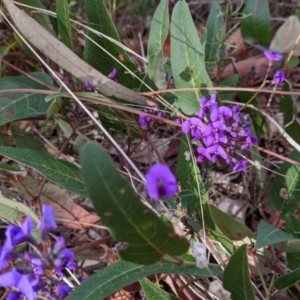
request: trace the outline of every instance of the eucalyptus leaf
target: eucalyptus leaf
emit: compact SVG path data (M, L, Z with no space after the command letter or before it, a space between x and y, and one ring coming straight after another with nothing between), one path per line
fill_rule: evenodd
M296 43L297 40L300 32L300 24L298 16L294 15L293 15L286 18L275 34L272 40L270 45L270 49L274 49L280 53L288 53L293 50L300 50L300 42Z
M222 271L218 266L210 266L209 268L199 269L194 266L181 265L168 263L157 263L150 265L141 265L121 260L116 263L107 267L106 268L91 276L73 291L65 300L96 300L103 299L122 288L147 276L154 274L159 274L164 273L168 274L172 273L185 274L196 276L208 277L220 275Z
M2 0L11 17L19 30L27 40L49 58L59 65L61 68L70 73L75 77L79 79L84 83L88 81L94 86L103 94L108 97L112 97L141 105L148 105L153 106L153 102L145 97L136 93L125 87L109 79L100 72L82 60L73 52L38 23L15 5L12 0ZM101 1L97 1L98 3L102 3Z
M122 259L142 264L151 264L160 260L165 254L174 255L179 255L184 253L189 249L189 244L185 238L176 235L172 226L161 219L148 207L142 203L139 197L128 183L119 173L110 159L104 151L99 145L92 143L88 143L82 147L81 154L81 163L83 176L89 196L93 203L96 211L101 218L103 222L107 225L115 239L126 243L127 247L119 252Z

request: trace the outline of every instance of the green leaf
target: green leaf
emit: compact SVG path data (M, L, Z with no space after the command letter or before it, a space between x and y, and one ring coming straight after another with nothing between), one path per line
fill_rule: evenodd
M245 225L241 223L219 209L212 205L210 205L210 209L211 215L215 223L222 232L231 240L242 240L246 237L252 238L255 239L255 236L253 232Z
M56 1L56 5L57 21L59 33L61 37L62 42L70 49L73 50L73 44L72 39L70 22L69 15L68 4L67 0L58 0L60 1Z
M294 237L299 239L300 237L300 220L291 214L290 213L286 216L285 231L288 233L292 234Z
M205 68L203 49L199 36L192 19L187 3L184 1L178 1L174 8L171 21L171 63L172 71L176 86L176 88L212 87L212 84ZM190 91L188 92L176 92L181 109L184 113L189 115L196 114L200 108L199 99L203 93L199 91Z
M184 253L189 249L189 244L185 238L177 236L174 231L173 227L166 223L160 218L148 207L143 204L138 196L129 184L119 173L110 159L101 147L94 143L90 143L83 146L81 154L81 160L83 176L89 196L93 203L96 211L103 221L108 227L116 240L126 242L128 247L120 252L120 256L124 259L142 264L151 264L161 259L165 254L174 255L179 255Z
M168 293L162 289L155 285L146 278L145 278L141 280L140 279L140 283L145 295L146 299L151 299L170 300L178 300L180 299Z
M158 88L162 89L166 89L166 82L163 61L163 45L167 37L169 29L169 15L168 0L161 0L153 16L150 29L148 45L148 74L150 79L155 83Z
M178 198L180 199L182 207L185 209L186 209L188 215L191 215L194 211L198 202L198 199L196 195L193 191L187 190L183 190L178 194Z
M38 217L32 209L28 207L28 205L18 202L14 200L5 198L0 196L0 216L4 219L8 221L12 222L24 215L27 216L31 216L34 222L36 223L40 222Z
M207 35L205 47L205 63L211 71L215 66L219 60L220 52L220 46L224 38L224 27L225 29L224 19L223 15L222 8L217 2L214 2L211 8L206 24L207 31Z
M136 78L129 74L127 68L137 74L137 68L133 63L125 50L108 40L106 37L97 35L89 31L87 34L89 38L85 41L84 56L85 61L96 69L100 71L105 75L109 75L114 67L118 70L117 78L120 84L132 89L135 88L139 88L140 83ZM85 0L85 7L88 25L91 28L111 38L118 42L121 42L116 28L103 1L93 0ZM125 67L121 66L117 61L119 60Z
M73 134L74 138L75 139L71 139L70 144L73 145L76 150L79 151L82 146L86 143L90 141L88 137L83 134L78 130L77 132L76 130L76 136L73 129L69 123L58 117L54 116L54 119L55 121L59 126L63 132L66 138L70 138Z
M251 283L249 272L249 267L247 257L247 245L243 245L238 249L237 249L230 259L230 260L224 272L223 281L223 285L225 289L231 292L232 300L255 300L255 295Z
M243 18L241 22L241 30L243 38L249 43L253 43L258 42L264 44L269 43L271 36L271 31L270 18L269 5L268 0L247 0L244 9L243 14L247 16Z
M96 300L103 299L122 288L145 277L153 274L170 273L188 274L189 275L207 277L220 275L222 271L219 267L214 266L204 269L199 269L193 266L171 264L169 263L157 263L150 265L141 265L121 260L116 263L107 267L90 277L74 290L67 298L67 300Z
M0 162L0 168L1 170L5 170L13 173L21 173L23 172L19 167L14 165L10 165L5 163Z
M278 173L273 181L269 191L269 196L268 200L273 209L280 211L283 216L288 212L293 213L297 208L299 204L300 174L300 167L290 163L284 162L279 169ZM300 154L295 149L288 157L293 160L300 162ZM281 189L286 189L286 197L282 197Z
M82 196L87 197L84 183L79 168L71 163L61 160L57 160L48 155L29 149L21 149L9 147L0 146L0 154L27 166L33 168L49 180L55 183L61 187L73 192L74 193Z
M194 192L197 198L195 214L199 224L205 223L206 228L210 237L221 242L227 250L231 253L235 250L234 246L230 240L224 235L216 225L211 216L210 210L207 197L206 189L204 184L200 173L199 168L196 164L194 166L192 159L186 161L186 152L189 152L189 139L187 135L182 135L180 149L179 154L177 174L179 181L180 181L182 190L189 190Z
M34 150L46 155L50 155L46 148L44 146L40 141L33 137L31 133L28 133L22 130L16 125L12 123L10 126L11 133L15 142L17 148Z
M39 89L43 90L47 89L42 85L24 76L8 76L0 79L0 90L11 89L12 91L4 94L0 94L0 125L2 125L15 120L26 119L28 118L42 116L46 114L49 104L44 101L44 94L26 93L18 93L14 92L13 89ZM53 84L51 77L44 73L31 73L32 76L47 83Z
M258 226L257 238L256 243L256 249L257 249L274 244L287 241L295 241L298 239L296 239L290 234L286 233L274 226L268 223L263 220L261 220Z
M300 125L296 118L297 114L297 109L294 104L292 97L288 95L284 95L282 99L280 101L280 107L284 117L284 126L286 133L292 137L297 143L300 143ZM291 90L288 83L284 83L283 88L284 91L291 91Z
M274 286L275 288L279 290L283 290L287 288L300 281L300 267L296 269L288 274L284 275L275 281Z
M239 76L236 74L234 74L232 75L221 82L220 83L220 87L236 87L239 79ZM230 92L221 92L219 93L219 97L221 101L226 100L230 100L234 95L234 91Z
M298 253L286 253L288 263L288 267L292 270L294 270L298 268L299 266L300 268L300 252L296 252Z

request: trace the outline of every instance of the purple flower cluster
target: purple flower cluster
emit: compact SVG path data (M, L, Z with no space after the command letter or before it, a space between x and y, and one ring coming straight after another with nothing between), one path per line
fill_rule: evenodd
M71 288L60 280L62 276L62 270L65 268L74 269L76 265L73 261L74 255L73 251L65 247L66 243L64 237L57 237L54 246L49 249L47 253L42 255L38 250L38 245L32 234L32 230L35 228L31 217L29 215L21 227L14 225L8 225L6 232L6 239L3 246L0 250L0 267L1 271L0 280L0 286L7 288L12 288L12 290L6 298L8 300L16 300L25 298L29 300L37 299L38 295L42 295L48 299L63 299L71 292ZM50 231L57 228L54 216L53 209L49 206L43 204L43 215L37 228L41 230L41 236L44 241L46 239ZM22 253L15 251L15 246L27 241L35 251ZM13 268L7 269L8 265L13 265Z
M235 163L234 170L246 171L245 165L247 161L246 160L238 161L232 156L237 150L251 148L253 144L257 141L257 137L251 136L251 120L249 115L242 115L240 108L237 104L231 108L223 106L218 106L216 99L216 95L211 95L210 101L205 97L201 97L199 101L201 106L197 116L186 120L182 125L182 131L187 134L189 133L195 141L200 141L202 145L197 148L198 155L197 160L198 162L202 162L206 159L214 163L216 162L219 157L223 158L227 164Z
M159 110L155 110L155 111L151 109L145 109L142 111L148 114L147 116L143 115L139 115L139 122L142 128L145 129L149 129L151 122L152 124L153 118L148 115L152 115L156 114L157 117L163 118L165 115L165 111Z

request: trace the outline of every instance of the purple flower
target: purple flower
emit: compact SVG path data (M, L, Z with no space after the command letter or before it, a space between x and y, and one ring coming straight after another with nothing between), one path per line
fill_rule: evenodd
M6 300L18 300L23 298L22 294L19 292L14 291L10 293L9 294L6 298Z
M11 271L0 275L0 285L6 288L10 288L14 287L18 288L20 293L27 297L28 300L32 300L35 299L35 293L33 287L34 284L35 286L35 282L33 282L31 276L29 275L20 273L15 267Z
M246 172L247 170L246 168L247 160L240 160L242 161L238 161L233 168L233 171L239 171Z
M212 156L211 162L212 161L214 164L217 160L218 156L220 156L224 159L226 160L228 157L228 156L224 149L219 145L217 144L207 148L208 154L209 152Z
M34 226L31 216L28 216L24 222L21 227L14 225L9 225L6 230L6 237L11 239L12 243L14 246L26 241L28 241L34 244L35 244L35 241L32 236L32 230Z
M270 51L266 50L265 49L264 54L270 62L279 61L281 58L282 60L282 55L280 54L275 50Z
M182 125L182 130L184 133L188 133L190 132L192 137L196 139L202 136L202 132L201 128L203 127L203 123L202 122L199 118L193 117L184 122Z
M118 72L116 68L113 68L111 72L108 76L108 78L109 78L115 81L115 82L119 82L118 81L116 77L117 76L117 72Z
M286 77L284 72L282 71L277 71L274 76L272 82L272 84L277 84L275 85L282 83L285 79Z
M45 239L50 231L56 229L57 227L57 225L55 219L54 212L52 207L47 205L43 205L42 208L42 217L40 223L39 223L37 228L41 230L42 232L42 238Z
M198 158L197 159L198 162L204 162L202 161L206 158L209 160L211 160L211 156L209 152L208 152L206 148L202 147L198 147L197 150L197 151L199 154Z
M162 196L173 197L178 192L178 188L176 178L170 170L168 166L161 164L156 164L151 167L146 175L146 183L148 195L157 202Z
M86 81L85 84L85 88L88 90L93 90L95 87L88 81Z
M58 296L61 298L59 299L63 299L67 297L68 295L72 290L69 286L63 283L59 283L55 286Z
M150 124L153 120L153 118L148 116L140 115L139 118L139 122L141 125L143 129L148 129Z
M11 237L7 237L3 246L0 250L0 269L2 269L6 268L8 264L13 258L13 253L14 247L12 242Z

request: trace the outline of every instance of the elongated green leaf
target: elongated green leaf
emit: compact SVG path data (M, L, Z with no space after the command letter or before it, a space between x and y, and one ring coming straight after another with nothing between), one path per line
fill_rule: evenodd
M300 125L298 121L296 119L297 113L297 109L291 96L287 95L285 95L280 101L280 107L284 117L284 125L286 133L290 135L297 143L300 143ZM288 83L285 83L283 87L284 92L285 91L289 91L291 90Z
M131 60L126 51L104 37L100 35L103 34L120 43L120 39L116 28L103 1L93 0L85 0L85 8L87 16L88 26L101 34L98 35L90 31L86 34L90 37L86 41L84 51L84 58L86 62L107 76L111 73L112 69L115 68L118 70L117 79L123 85L129 88L137 88L140 86L140 82L136 78L129 74L127 70L116 61L119 60L123 65L136 74L138 70Z
M171 63L172 71L175 82L176 88L212 87L212 84L205 68L203 48L200 42L200 38L193 22L187 3L184 1L178 1L174 8L171 21ZM189 115L196 114L200 108L199 99L203 92L193 91L189 92L177 92L176 94L181 108L184 113Z
M117 241L122 241L127 243L127 248L119 252L123 259L143 264L150 264L155 262L162 258L165 254L178 255L185 253L188 249L189 245L185 238L177 236L171 225L164 222L147 207L141 201L127 181L121 176L108 156L97 144L90 143L83 146L81 154L81 160L83 176L89 196L93 202L96 211L104 222L109 228L112 234Z
M300 220L291 214L288 214L286 217L285 231L288 233L292 234L295 237L299 239L300 237Z
M178 194L178 198L180 198L181 202L182 208L186 209L188 215L191 215L194 211L198 203L198 198L194 192L189 190L183 190Z
M231 240L241 240L247 237L255 239L255 236L253 232L245 225L239 222L232 217L212 205L210 205L210 209L212 217L214 221L220 230Z
M79 168L72 164L62 160L56 160L50 156L33 150L27 149L21 149L9 147L0 146L0 154L18 162L34 169L40 173L44 176L49 180L66 189L76 194L81 195L85 197L87 196L84 183Z
M270 245L286 241L295 241L298 239L294 238L291 234L286 233L272 225L268 223L263 220L261 220L258 226L258 228L256 246L255 246L257 249Z
M231 292L232 300L255 300L254 292L251 284L249 272L249 267L247 257L247 245L243 245L238 249L235 252L232 256L224 272L223 281L223 285L225 289Z
M141 280L140 279L140 283L145 295L147 299L151 299L170 300L178 300L180 299L168 293L162 289L152 283L146 278L145 278Z
M72 39L70 22L69 17L68 3L67 0L58 0L60 1L56 1L56 7L57 19L58 27L62 42L70 49L73 50L73 44Z
M169 28L169 21L168 0L161 0L153 16L151 24L149 37L148 48L148 74L150 79L155 83L158 88L162 89L166 89L166 84L164 68L163 63L163 45L167 37Z
M271 37L271 29L270 20L269 5L268 0L247 0L244 8L243 12L247 17L243 18L241 22L241 27L242 35L245 40L250 43L259 42L264 44L269 42Z
M207 277L220 275L221 271L220 267L212 266L206 269L198 269L194 266L178 265L167 263L157 263L145 266L121 260L118 262L93 275L73 291L67 298L67 300L96 300L103 299L121 288L141 279L152 274L166 273L168 274L172 273L187 274L197 276L202 276Z
M282 216L285 216L287 212L293 213L298 206L300 201L299 197L300 181L300 169L298 166L291 164L285 161L281 166L278 173L273 181L269 192L269 196L268 200L272 208L281 212ZM300 154L295 149L289 156L290 159L300 162ZM282 195L281 189L285 189L286 192Z
M18 202L14 200L5 198L6 197L0 197L0 216L4 219L8 221L14 221L18 218L25 215L26 216L31 216L34 222L38 223L39 222L39 218L38 217L33 210L26 205L20 202Z
M2 92L0 95L0 125L2 125L12 121L45 115L49 106L49 104L44 101L44 95L40 94L30 93L18 93L14 92L13 89L47 89L43 86L24 76L18 76L12 77L8 76L0 79L0 90L4 90L11 89L12 91L4 94ZM47 83L52 82L49 84L53 84L51 77L44 73L31 73L34 77Z
M0 164L0 168L1 170L5 170L13 173L20 173L24 172L17 166L13 165L11 165L4 163L1 162Z
M219 60L220 52L220 47L224 38L224 21L222 9L220 5L216 2L214 2L211 8L206 24L207 31L207 35L205 47L205 62L209 69L212 70Z
M31 134L26 132L22 130L16 125L12 123L10 126L10 129L13 137L16 144L17 148L28 149L34 150L46 155L50 155L49 153L42 143L38 140L31 136Z
M300 281L300 267L296 269L288 274L285 275L281 277L275 281L274 286L276 289L283 290L291 286Z

